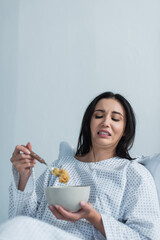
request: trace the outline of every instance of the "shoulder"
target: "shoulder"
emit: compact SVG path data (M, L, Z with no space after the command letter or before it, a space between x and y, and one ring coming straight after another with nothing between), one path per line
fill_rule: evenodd
M143 183L151 185L154 185L155 184L152 176L148 169L140 163L134 160L132 160L128 165L127 172L127 176L128 180L134 182L134 183L140 185L138 184L143 184Z
M129 199L133 199L142 198L144 202L154 203L158 210L159 207L158 198L156 187L156 184L153 177L150 172L146 167L139 163L134 160L130 162L127 169L126 190L127 194L129 197Z

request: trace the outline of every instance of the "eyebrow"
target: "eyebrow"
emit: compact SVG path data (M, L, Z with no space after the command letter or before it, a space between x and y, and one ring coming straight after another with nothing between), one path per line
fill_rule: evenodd
M95 110L96 113L96 111L105 112L105 110L100 109L96 109L98 110Z
M117 114L123 117L123 116L120 112L114 111L112 111L113 114ZM95 112L99 111L104 113L106 111L101 109L96 109Z

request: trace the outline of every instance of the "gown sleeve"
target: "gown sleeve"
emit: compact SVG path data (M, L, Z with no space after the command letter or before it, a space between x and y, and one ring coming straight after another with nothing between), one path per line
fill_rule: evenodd
M158 240L160 236L160 209L158 201L156 189L154 181L151 175L147 169L143 166L137 163L131 163L128 168L126 174L126 185L120 209L120 216L118 220L112 216L105 214L101 214L107 240L116 240L114 239L123 240ZM96 230L97 239L106 239Z
M17 170L13 167L12 168L12 179L11 184L9 188L9 218L12 218L16 216L21 215L33 217L35 217L42 198L44 195L44 188L48 186L51 176L51 175L48 169L39 177L37 181L35 181L35 176L34 169L31 170L31 174L29 178L25 188L24 191L22 191L18 190L19 174Z

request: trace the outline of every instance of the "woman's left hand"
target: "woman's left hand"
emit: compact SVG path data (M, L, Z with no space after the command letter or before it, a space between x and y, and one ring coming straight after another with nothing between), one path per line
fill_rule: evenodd
M84 218L89 221L92 222L92 221L96 216L97 214L101 215L92 207L91 203L83 201L79 204L81 205L81 209L77 212L75 212L73 213L66 210L61 206L60 205L50 206L48 207L58 220L59 219L74 222L83 218Z
M59 219L67 221L75 222L83 218L84 218L90 222L92 224L106 237L104 228L102 220L102 218L99 212L98 212L93 208L91 203L83 201L79 204L81 205L81 209L77 212L75 212L73 213L66 210L61 206L60 205L50 206L49 207L49 208L53 214L54 214L57 219Z

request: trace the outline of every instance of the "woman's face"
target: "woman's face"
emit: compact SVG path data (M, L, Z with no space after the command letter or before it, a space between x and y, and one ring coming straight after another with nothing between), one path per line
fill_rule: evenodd
M117 145L121 138L124 134L125 129L126 121L125 111L122 105L117 100L112 98L107 98L109 99L103 98L105 99L102 99L96 104L94 112L92 116L90 125L91 133L92 147L97 146L106 148L111 147L113 151L114 150L115 150Z

